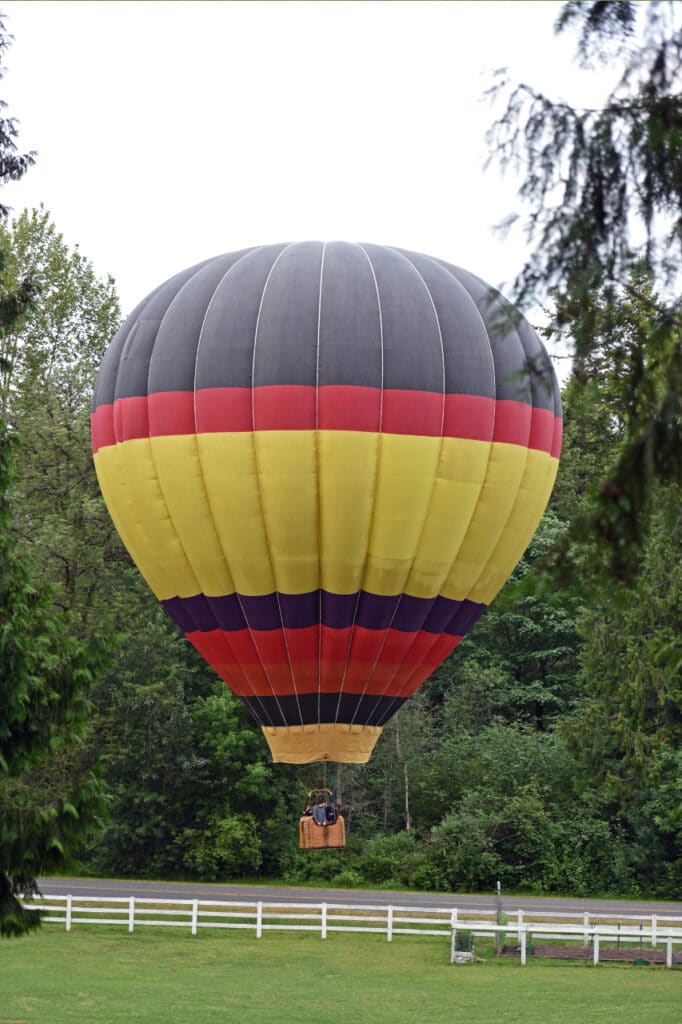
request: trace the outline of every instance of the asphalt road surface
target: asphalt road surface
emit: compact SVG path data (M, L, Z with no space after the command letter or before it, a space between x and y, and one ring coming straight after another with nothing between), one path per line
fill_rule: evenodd
M495 896L456 894L414 893L380 890L317 889L300 887L114 880L82 878L46 878L39 879L41 891L46 895L65 895L103 897L136 897L150 899L170 899L227 900L233 902L253 902L259 900L267 902L327 903L397 905L407 907L490 910L495 908ZM503 909L508 913L516 910L573 913L649 914L682 916L682 903L671 901L637 901L547 897L523 897L507 896L502 893Z

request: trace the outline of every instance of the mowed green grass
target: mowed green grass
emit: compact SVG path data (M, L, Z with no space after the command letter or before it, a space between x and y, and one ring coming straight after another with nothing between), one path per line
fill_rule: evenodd
M258 941L249 933L234 931L205 931L194 937L184 930L143 928L130 935L117 927L82 925L69 934L47 924L40 933L20 940L0 942L0 1024L40 1024L144 1022L148 1024L179 1024L183 1022L252 1024L478 1024L548 1024L570 1021L574 1024L679 1024L682 1019L682 971L654 967L610 966L535 961L522 968L517 960L493 960L469 966L450 966L448 938L396 937L390 946L381 936L333 933L325 941L306 933L267 933Z

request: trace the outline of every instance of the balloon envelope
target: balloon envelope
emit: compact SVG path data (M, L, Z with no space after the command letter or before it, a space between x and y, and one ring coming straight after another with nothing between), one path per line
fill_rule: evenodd
M124 543L152 590L194 646L249 708L267 737L276 761L367 761L383 725L450 652L481 615L520 559L542 515L555 478L561 441L559 388L548 357L532 327L480 278L425 255L374 245L309 242L259 247L217 257L174 276L141 302L115 336L103 360L94 395L92 436L95 464L105 501Z

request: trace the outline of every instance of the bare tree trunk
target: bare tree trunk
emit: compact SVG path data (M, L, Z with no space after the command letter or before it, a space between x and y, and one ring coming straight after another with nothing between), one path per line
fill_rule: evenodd
M400 728L399 721L396 717L396 751L399 763L402 764L403 773L404 799L405 827L407 832L411 830L412 822L409 807L409 775L407 763L403 756L400 740Z

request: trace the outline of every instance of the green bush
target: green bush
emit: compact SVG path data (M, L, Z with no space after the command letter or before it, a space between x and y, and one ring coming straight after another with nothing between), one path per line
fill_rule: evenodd
M455 950L461 952L473 952L474 944L474 936L472 931L463 929L458 929L455 933Z
M341 888L353 888L360 887L364 884L364 880L359 871L349 867L345 869L331 879L331 885Z
M289 857L287 866L283 875L283 882L287 884L332 884L334 878L348 870L350 856L347 850L321 849L317 850L296 851Z
M385 887L407 887L421 889L437 888L439 879L430 858L428 848L413 832L402 832L391 835L378 836L366 842L359 856L359 869L368 883Z
M185 829L176 841L181 849L183 864L193 876L209 881L257 873L261 863L261 848L254 817L248 813L230 815L209 821L204 829Z

